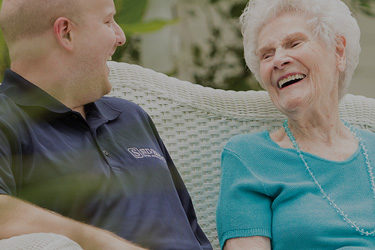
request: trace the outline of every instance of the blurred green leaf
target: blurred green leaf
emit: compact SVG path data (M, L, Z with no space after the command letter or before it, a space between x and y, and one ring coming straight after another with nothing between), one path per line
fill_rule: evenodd
M243 1L245 2L241 2L233 4L230 9L230 17L233 18L239 18L246 6L247 2Z
M129 24L125 24L121 23L119 24L121 28L125 31L126 35L138 34L145 33L154 32L159 30L165 27L165 26L174 24L178 22L179 21L175 19L171 20L159 19L149 21L136 23Z
M148 4L148 0L118 0L120 1L115 1L115 5L117 10L116 20L118 23L127 24L139 23L142 19L147 8Z
M3 38L3 36L1 30L0 31L0 82L2 81L3 75L6 68L9 68L10 64L9 54L7 46Z
M351 7L356 11L358 11L368 16L375 17L375 0L351 0L350 3Z

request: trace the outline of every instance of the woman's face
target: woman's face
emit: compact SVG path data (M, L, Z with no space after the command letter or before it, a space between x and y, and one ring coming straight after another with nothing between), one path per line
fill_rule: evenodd
M257 54L260 62L260 75L263 85L268 92L273 102L278 109L285 114L289 114L293 112L306 111L311 107L317 109L324 108L320 106L322 105L329 107L338 103L338 84L339 76L342 66L342 57L345 57L345 48L342 52L339 48L331 48L313 34L307 18L300 14L286 13L273 19L264 26L260 31L258 38Z

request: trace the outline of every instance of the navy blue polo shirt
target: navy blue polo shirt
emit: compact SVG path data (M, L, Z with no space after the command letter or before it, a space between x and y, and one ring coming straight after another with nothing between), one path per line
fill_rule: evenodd
M150 117L137 105L128 101L116 98L104 97L93 103L85 105L86 120L77 112L71 110L42 90L11 70L7 70L0 91L0 193L15 196L66 216L113 232L126 239L152 249L212 249L209 242L197 222L191 199Z

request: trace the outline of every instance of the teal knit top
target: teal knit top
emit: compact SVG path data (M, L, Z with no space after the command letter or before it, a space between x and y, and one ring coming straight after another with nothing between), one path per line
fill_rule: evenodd
M345 220L322 194L318 187L308 173L296 150L283 148L274 142L270 137L269 132L265 131L260 133L240 135L233 137L224 148L222 155L222 176L220 194L217 210L217 227L221 248L229 238L256 236L270 237L273 250L285 249L375 249L375 233L370 236L362 235ZM330 161L302 151L304 157L313 173L325 192L332 198L337 206L361 229L370 232L375 230L375 200L370 177L361 148L359 146L357 151L345 161ZM369 160L375 171L375 134L364 130L359 130L359 134L369 152Z

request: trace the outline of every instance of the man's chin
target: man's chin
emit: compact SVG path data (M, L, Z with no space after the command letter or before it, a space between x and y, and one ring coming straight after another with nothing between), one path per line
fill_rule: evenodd
M106 79L105 84L102 86L104 86L103 91L103 96L109 94L111 92L112 88L112 86L108 79Z

